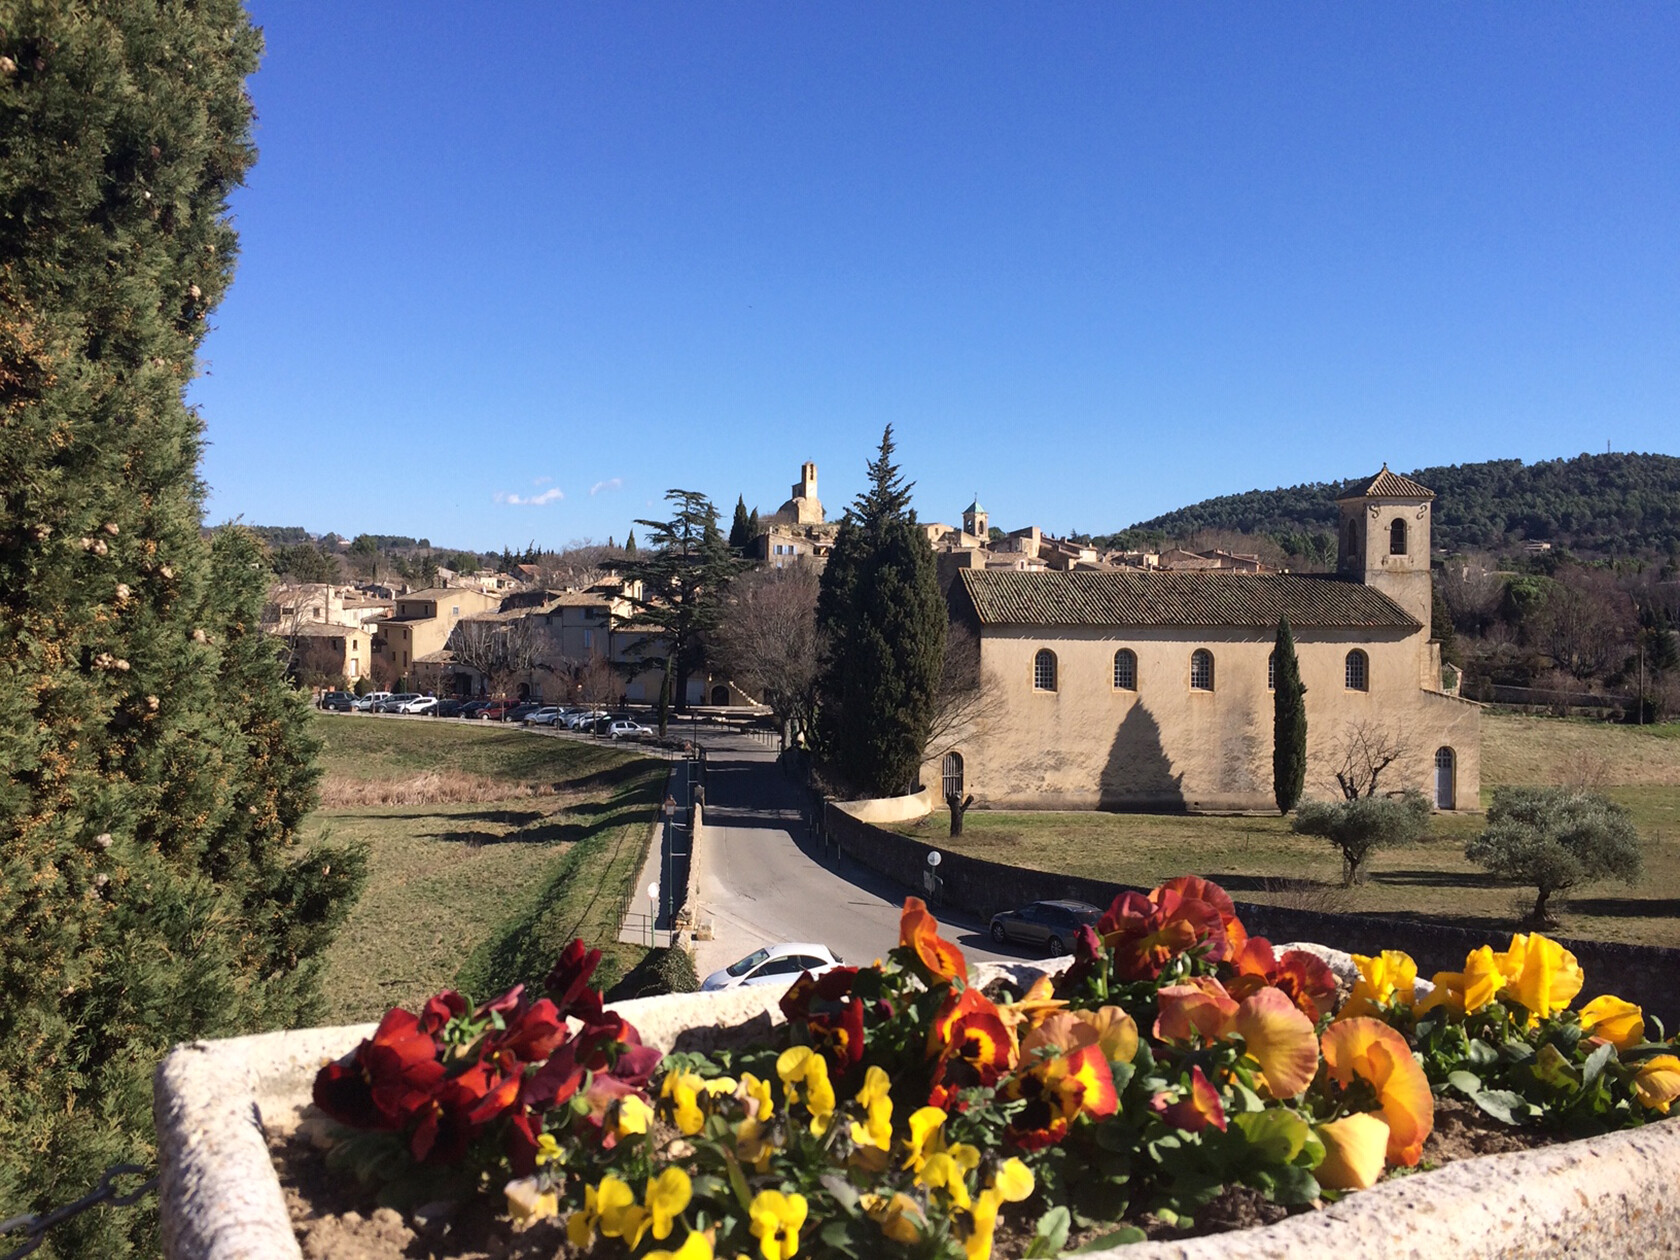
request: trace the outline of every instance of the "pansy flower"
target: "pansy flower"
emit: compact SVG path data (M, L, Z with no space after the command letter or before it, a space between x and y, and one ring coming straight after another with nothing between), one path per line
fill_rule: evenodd
M1424 1142L1433 1128L1434 1112L1433 1099L1427 1079L1402 1035L1378 1019L1362 1017L1333 1024L1321 1038L1323 1057L1330 1079L1345 1088L1358 1079L1374 1089L1382 1116L1389 1129L1386 1150L1388 1161L1415 1167Z
M963 981L966 976L966 961L960 949L939 936L937 921L920 898L906 897L901 917L900 932L900 946L910 949L930 976L949 981Z

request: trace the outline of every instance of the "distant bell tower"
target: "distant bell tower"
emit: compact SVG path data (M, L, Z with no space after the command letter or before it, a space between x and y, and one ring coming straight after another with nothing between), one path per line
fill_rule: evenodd
M1349 485L1339 496L1338 573L1346 579L1357 581L1381 591L1422 624L1426 631L1432 623L1433 593L1431 570L1431 515L1434 492L1414 481L1390 471L1385 463L1377 476Z
M824 511L818 495L817 484L817 465L812 461L807 461L802 465L801 480L792 486L792 496L778 513L789 523L799 525L819 525L824 523Z
M985 540L988 535L988 514L980 504L977 495L970 506L964 510L962 517L962 527L965 532Z

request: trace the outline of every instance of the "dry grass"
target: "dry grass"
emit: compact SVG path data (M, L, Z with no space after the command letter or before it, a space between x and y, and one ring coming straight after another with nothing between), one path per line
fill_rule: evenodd
M1680 786L1680 723L1641 727L1610 724L1598 721L1487 713L1483 721L1482 779L1485 796L1494 786L1515 785L1570 784L1593 788L1628 786Z
M426 771L401 779L361 779L330 773L324 776L320 791L320 806L325 809L383 806L421 806L474 803L566 795L554 783L509 782L486 775L451 771Z

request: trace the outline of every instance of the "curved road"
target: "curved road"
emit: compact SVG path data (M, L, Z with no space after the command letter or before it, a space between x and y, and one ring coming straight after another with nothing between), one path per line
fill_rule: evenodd
M856 863L826 857L807 830L802 809L806 799L776 766L774 750L746 736L706 737L707 769L699 914L713 920L716 939L697 943L697 968L702 977L768 943L797 940L824 943L850 964L867 964L897 945L899 917L906 890ZM983 925L968 916L937 910L946 937L959 944L969 959L1015 961L1027 955L994 949Z

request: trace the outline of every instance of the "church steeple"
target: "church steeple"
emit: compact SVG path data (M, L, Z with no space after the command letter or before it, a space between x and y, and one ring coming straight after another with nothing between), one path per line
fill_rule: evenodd
M980 503L976 492L975 500L962 513L963 532L985 539L988 534L988 515Z
M1381 590L1426 627L1431 625L1433 596L1430 566L1432 491L1413 480L1390 471L1386 463L1375 477L1354 482L1339 494L1338 572L1343 576Z

